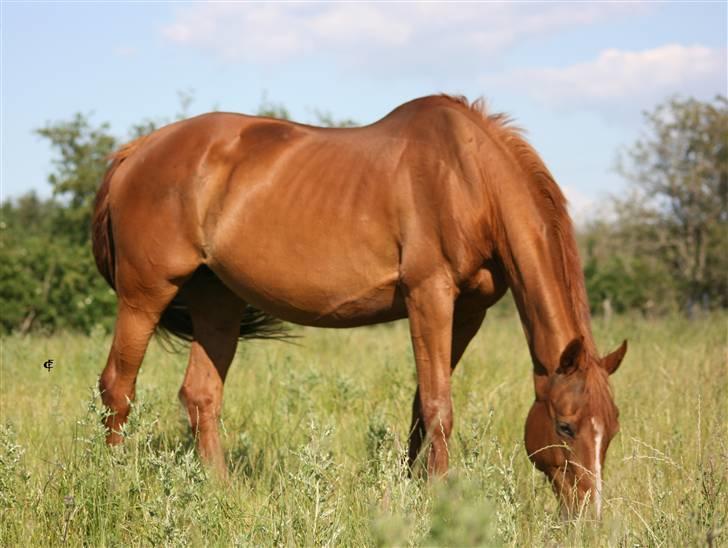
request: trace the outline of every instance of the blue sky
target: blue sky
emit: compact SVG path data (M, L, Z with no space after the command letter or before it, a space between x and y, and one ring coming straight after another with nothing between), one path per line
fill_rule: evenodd
M706 99L726 92L727 2L718 2L329 3L12 2L2 1L2 198L13 197L33 189L43 196L51 194L46 178L52 167L52 150L32 131L50 122L70 119L75 112L90 114L94 123L109 121L115 134L124 139L130 126L147 118L169 119L179 110L178 91L193 91L190 115L213 110L255 112L263 95L286 106L296 120L311 122L317 109L364 123L373 122L407 99L438 92L461 93L472 99L484 95L492 110L509 112L524 129L570 198L577 216L599 206L605 195L621 189L626 183L612 171L617 150L635 141L643 130L641 113L674 93Z

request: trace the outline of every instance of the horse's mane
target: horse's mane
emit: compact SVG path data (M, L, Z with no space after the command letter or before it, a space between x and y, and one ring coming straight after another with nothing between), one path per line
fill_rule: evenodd
M521 129L514 126L511 118L503 113L487 114L485 101L481 98L471 103L464 96L444 96L479 117L485 122L487 130L500 139L512 153L525 173L530 174L528 189L537 207L550 230L552 237L548 240L558 242L557 264L560 264L576 326L584 337L585 349L592 359L584 359L586 378L586 388L591 406L603 410L602 417L609 423L608 428L612 428L617 419L607 372L597 364L598 357L591 330L590 314L581 263L576 243L572 221L568 213L566 198L538 154L526 140Z
M441 97L455 103L481 119L484 123L486 130L499 139L511 153L525 173L529 174L528 189L552 236L549 240L558 242L558 249L552 251L556 253L557 264L561 266L563 279L565 283L576 326L584 337L586 349L593 357L597 357L591 331L590 313L588 304L581 263L577 248L572 221L568 213L566 198L538 154L523 136L523 130L513 125L513 121L508 115L501 113L488 113L484 99L480 98L472 102L461 96L441 95Z

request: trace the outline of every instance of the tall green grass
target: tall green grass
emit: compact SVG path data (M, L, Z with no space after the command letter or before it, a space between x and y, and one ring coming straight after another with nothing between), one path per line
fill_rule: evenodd
M246 342L240 347L226 384L222 428L231 474L229 482L215 481L200 467L177 395L186 364L186 354L171 354L153 342L138 380L138 395L123 447L105 447L100 401L93 389L105 360L110 338L99 331L91 336L8 337L3 340L0 397L0 545L329 545L551 545L678 546L728 543L728 376L725 314L693 321L616 318L609 326L596 321L595 334L601 351L612 350L625 337L631 342L627 358L612 380L621 415L621 431L612 443L606 464L604 517L600 523L585 517L572 522L561 521L551 488L527 460L522 441L523 422L533 397L530 361L518 319L502 313L489 320L473 342L454 376L455 428L451 443L451 473L448 480L432 484L408 477L403 463L415 376L406 323L341 331L302 329L299 345L271 342ZM57 365L49 372L41 366L50 357Z

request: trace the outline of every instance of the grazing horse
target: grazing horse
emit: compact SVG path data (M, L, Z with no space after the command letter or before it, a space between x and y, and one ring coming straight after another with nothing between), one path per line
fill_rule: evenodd
M564 196L536 153L502 115L486 115L482 103L443 95L420 98L400 106L378 122L361 128L319 128L287 121L228 113L212 113L171 124L124 146L114 154L96 199L93 223L93 248L98 268L119 296L113 344L100 381L103 403L112 411L106 422L109 444L118 443L134 397L136 377L151 335L158 326L191 341L189 363L180 392L203 460L224 473L226 469L218 433L224 380L240 337L275 336L277 320L322 327L355 327L408 317L417 370L409 448L410 464L428 446L427 467L430 476L444 475L448 467L448 439L452 430L451 374L484 319L487 310L511 288L532 356L535 400L526 421L525 444L531 460L551 481L556 494L569 510L590 499L600 506L602 468L609 443L619 427L608 379L624 357L627 345L600 359L592 336L583 276Z

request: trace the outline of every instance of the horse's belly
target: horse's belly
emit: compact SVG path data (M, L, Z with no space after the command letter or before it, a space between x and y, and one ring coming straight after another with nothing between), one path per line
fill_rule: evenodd
M239 253L234 260L229 257L211 262L209 266L232 290L248 303L281 319L299 324L326 327L351 327L394 320L407 316L403 298L398 288L398 269L372 269L371 264L342 261L285 261L267 254L246 257Z

